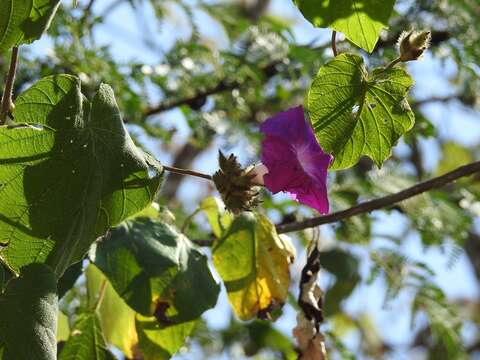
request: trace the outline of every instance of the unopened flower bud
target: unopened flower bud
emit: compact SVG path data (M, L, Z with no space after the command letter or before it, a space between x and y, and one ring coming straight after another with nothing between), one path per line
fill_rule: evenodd
M222 152L219 152L219 164L220 168L212 177L215 184L228 210L234 213L239 213L243 211L249 211L259 204L258 196L259 194L257 185L254 181L257 175L253 170L253 166L246 169L242 168L232 153L228 158L224 156Z
M398 40L398 46L400 54L400 61L405 62L418 59L430 45L431 33L430 31L425 31L419 32L411 30L410 32L403 31Z
M264 165L260 163L261 164L256 164L251 171L251 174L256 176L252 179L252 183L253 183L260 186L264 186L264 177L268 172L268 168Z

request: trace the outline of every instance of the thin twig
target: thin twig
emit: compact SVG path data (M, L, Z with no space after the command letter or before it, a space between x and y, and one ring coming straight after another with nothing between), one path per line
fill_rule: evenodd
M181 231L182 234L185 234L187 228L195 216L203 210L202 207L198 207L195 211L190 214L184 221L180 231Z
M104 279L99 290L98 296L93 309L95 310L93 311L97 311L99 310L104 298L106 290L107 282L107 281L108 280Z
M277 226L277 233L283 233L297 231L318 226L324 224L332 223L358 215L371 212L371 211L387 207L399 202L415 196L433 189L439 188L460 178L472 175L480 171L480 160L460 167L452 171L445 174L417 184L411 187L391 195L364 202L347 209L326 215L313 218L298 222L294 222Z
M10 113L11 109L13 105L12 97L13 93L13 89L18 61L18 57L19 49L18 47L13 47L12 49L10 65L8 74L6 79L4 92L2 98L0 110L0 125L5 124Z
M337 32L334 30L333 29L332 34L331 45L333 53L334 56L336 57L338 53L337 51L336 40L336 36Z
M209 180L212 180L212 176L207 174L205 174L191 170L186 169L182 169L163 165L164 170L174 173L178 174L185 175L193 176Z

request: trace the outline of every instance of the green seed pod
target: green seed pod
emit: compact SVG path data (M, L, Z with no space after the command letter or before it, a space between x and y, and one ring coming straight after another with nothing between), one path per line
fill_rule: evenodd
M398 45L400 56L400 61L405 62L418 59L430 45L431 33L430 31L426 31L418 32L412 30L408 32L404 31L400 36L398 40Z

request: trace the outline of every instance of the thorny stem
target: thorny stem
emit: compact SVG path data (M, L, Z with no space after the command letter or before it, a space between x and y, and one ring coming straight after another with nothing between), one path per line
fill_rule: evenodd
M13 104L12 97L16 71L18 62L18 58L19 48L14 46L12 49L10 65L5 84L4 92L2 98L0 110L0 126L6 123L10 113L12 109Z
M98 296L96 302L95 301L94 311L98 311L99 310L104 298L106 290L107 282L107 281L108 280L104 279L99 290Z
M394 204L415 196L433 189L439 188L460 178L472 175L476 173L480 172L480 160L457 168L445 174L417 184L400 192L372 200L364 202L344 210L298 222L294 222L276 226L277 232L282 233L297 231L318 226L324 224L332 223L361 214L368 213L379 209L388 207Z
M332 36L331 45L334 57L336 57L338 53L337 51L336 40L336 36L337 32L335 30L333 31L332 32Z
M191 170L186 169L182 169L163 165L164 170L174 173L184 175L194 176L208 180L212 180L212 176L211 175L205 174Z

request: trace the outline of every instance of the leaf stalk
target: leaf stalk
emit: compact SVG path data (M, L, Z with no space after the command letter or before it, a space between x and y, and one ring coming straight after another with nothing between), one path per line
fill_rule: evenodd
M0 126L6 123L8 119L10 113L13 107L12 94L13 96L13 88L15 80L16 71L18 63L19 47L18 46L12 48L11 58L9 70L6 78L5 87L1 102L0 109Z

